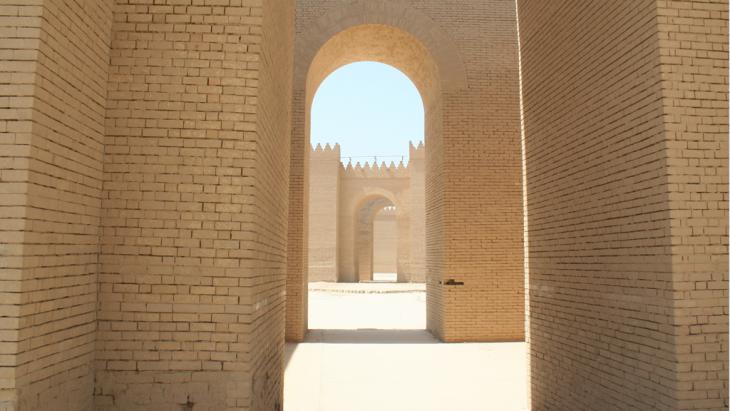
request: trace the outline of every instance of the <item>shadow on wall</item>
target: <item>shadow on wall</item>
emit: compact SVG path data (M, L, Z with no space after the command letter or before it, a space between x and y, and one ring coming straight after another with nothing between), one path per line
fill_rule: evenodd
M428 330L395 330L373 329L362 329L353 330L331 329L324 329L310 330L307 335L304 343L348 344L436 344L440 343Z

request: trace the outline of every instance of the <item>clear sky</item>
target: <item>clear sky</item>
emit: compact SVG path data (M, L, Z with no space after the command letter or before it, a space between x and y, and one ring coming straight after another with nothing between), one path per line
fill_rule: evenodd
M373 161L372 156L378 155L378 162L400 161L400 157L408 158L408 141L418 142L424 140L424 112L422 100L417 89L407 76L391 66L373 62L358 62L341 67L325 79L315 94L311 114L311 142L314 147L319 143L340 143L342 159L345 163L351 156L353 162ZM368 156L371 158L355 158Z

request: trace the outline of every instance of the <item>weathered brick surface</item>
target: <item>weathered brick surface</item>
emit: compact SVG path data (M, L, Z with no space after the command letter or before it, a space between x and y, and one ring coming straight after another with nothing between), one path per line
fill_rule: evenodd
M118 1L115 11L108 91L104 204L99 306L96 401L102 409L159 409L194 404L196 409L275 409L281 405L281 380L287 217L288 165L289 115L293 33L293 3L231 0L181 1Z
M727 409L727 5L722 2L666 2L644 1L590 2L551 2L518 0L522 65L529 263L529 333L533 409Z

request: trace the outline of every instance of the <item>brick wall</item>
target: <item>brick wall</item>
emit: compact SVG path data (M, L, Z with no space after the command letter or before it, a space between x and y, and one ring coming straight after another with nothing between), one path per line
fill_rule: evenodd
M425 282L426 276L426 225L425 174L425 149L422 143L415 146L409 142L409 164L408 164L410 179L410 213L411 217L410 226L409 256L410 260L409 265L410 276L409 280L412 282Z
M23 229L23 235L13 232L3 253L8 259L0 265L9 275L6 281L10 314L5 323L18 330L11 333L7 361L15 370L3 369L3 379L14 377L15 393L6 404L12 409L83 410L92 408L94 342L97 265L103 150L105 92L111 25L111 3L104 1L48 1L10 2L0 8L4 25L2 46L5 83L15 83L4 88L4 120L13 120L3 124L3 143L12 144L11 149L1 151L16 158L2 167L3 203L23 204L23 211L7 207L8 224L2 224L11 230Z
M672 282L674 350L676 354L676 391L677 409L728 409L728 401L728 110L728 3L720 0L691 2L658 1L658 23L665 135L668 161L667 166L672 263Z
M717 2L669 3L649 1L571 2L518 1L522 60L529 264L529 333L533 409L727 409L727 193L727 146L726 7Z
M318 281L329 281L336 282L338 277L338 215L340 187L340 145L322 147L318 144L310 153L310 161L308 181L309 192L308 203L308 231L307 236L308 260L307 269L309 282Z
M253 369L252 382L253 398L250 408L254 410L283 410L283 390L286 280L287 271L288 204L285 200L289 193L289 175L290 155L284 148L289 147L291 139L291 124L294 24L294 1L264 1L258 98L256 138L257 144L255 176L255 197L256 212L253 217L257 223L258 238L249 245L255 251L253 264L247 263L247 268L255 274L252 279L253 284L254 332L244 339L251 342Z
M294 1L264 1L260 62L256 133L257 148L256 152L255 185L256 191L253 199L256 206L256 212L252 217L257 223L256 231L258 238L249 244L254 253L254 262L246 262L245 266L253 275L253 332L242 339L251 342L253 372L252 379L253 400L250 406L252 410L283 410L283 389L286 281L287 270L288 204L285 200L289 193L289 174L290 155L284 148L290 147L291 133L292 81L294 29Z
M442 134L426 133L426 188L427 287L430 330L446 341L489 341L520 340L524 339L524 320L521 175L518 64L515 7L512 1L454 2L445 10L436 2L418 1L413 6L431 16L453 39L464 62L469 88L456 91L445 90L442 101L443 125L436 128ZM444 286L439 283L450 279L464 282L464 286Z
M32 132L32 106L41 26L42 2L34 4L18 1L14 4L7 3L0 7L0 52L3 61L0 67L0 239L0 358L0 410L14 410L17 406L16 376L19 350L19 329L21 318L22 287L24 274L24 256L25 230L28 223L25 217L26 211Z
M428 140L429 149L425 154L424 186L425 194L425 251L425 266L427 329L438 338L442 338L444 326L444 309L442 281L441 272L444 266L444 220L443 211L445 178L443 170L444 160L443 121L432 116L426 116L426 127L429 131L425 136ZM429 109L431 113L442 113L441 100L436 100Z
M287 169L288 116L291 48L292 2L189 1L119 1L115 10L107 113L104 206L100 280L96 404L105 409L155 409L188 405L214 409L275 409L281 405L281 366L286 238L286 223Z
M287 269L286 288L287 294L285 312L286 328L285 332L287 341L303 341L308 326L307 310L308 292L308 249L307 240L308 232L309 182L308 178L309 168L309 153L311 146L305 137L304 114L304 91L294 88L292 99L292 127L290 145L290 175L288 203L289 202Z

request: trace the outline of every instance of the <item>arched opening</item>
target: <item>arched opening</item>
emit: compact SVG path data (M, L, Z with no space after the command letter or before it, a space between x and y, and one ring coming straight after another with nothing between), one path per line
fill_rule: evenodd
M420 92L408 76L391 65L370 61L362 61L345 65L330 73L317 89L313 99L311 113L310 142L313 147L336 143L340 145L340 155L343 165L360 163L377 164L409 164L409 142L422 142L424 137L424 107ZM310 171L310 180L315 178ZM316 160L310 157L310 163Z
M397 281L398 264L398 245L399 233L397 221L397 210L395 206L386 206L376 213L373 219L372 226L372 259L373 263L372 266L371 281L376 282L393 282Z
M510 106L510 111L488 104L488 116L476 109L485 102L502 102L517 76L496 63L471 67L488 73L489 80L468 84L460 53L471 56L472 50L460 50L429 17L402 1L356 0L336 7L307 23L303 33L297 35L295 59L292 158L293 189L290 193L290 225L307 205L300 178L326 162L322 156L340 157L340 145L310 148L313 98L323 81L337 69L353 62L372 61L391 65L406 75L417 88L424 105L424 146L411 147L409 169L418 169L425 177L420 186L392 199L367 184L337 207L338 262L336 276L353 282L368 277L374 265L369 248L355 253L357 240L369 231L355 229L356 214L362 221L382 205L373 205L361 214L361 202L382 195L393 202L398 217L413 202L411 194L418 189L426 200L421 202L425 223L420 227L399 224L399 237L404 230L426 236L428 244L420 249L397 250L397 259L420 263L420 268L410 264L397 267L398 286L411 286L410 279L420 272L425 283L421 313L426 313L418 327L404 327L400 323L390 327L373 327L364 321L358 322L353 312L307 299L306 253L296 254L307 246L303 236L312 220L290 227L290 261L287 282L287 339L305 342L297 346L288 375L294 376L307 368L298 360L329 357L342 350L332 344L358 345L363 342L404 344L446 341L515 341L522 337L521 225L512 225L512 220L521 222L519 193L512 195L513 187L519 187L519 177L512 174L512 153L499 148L519 136L513 132L518 105ZM348 321L346 327L334 329L315 320L307 326L308 305L314 310L324 309ZM365 358L362 370L370 373L379 355L352 348L352 356L342 361ZM384 168L356 164L342 166L340 173L376 175ZM512 358L520 358L520 346L499 346ZM339 375L337 388L345 391L358 384L349 384ZM404 310L391 310L386 313L389 320L403 317ZM299 389L310 384L312 380L293 377ZM423 391L419 384L398 384L398 387ZM472 364L481 361L458 365L479 372ZM350 231L340 231L344 222L353 227ZM420 151L422 160L414 164L413 157ZM313 357L306 355L313 349L321 350ZM426 369L413 375L430 375ZM518 210L512 217L506 210ZM323 386L312 384L312 391ZM471 390L475 397L482 390ZM370 310L384 305L372 304ZM481 47L488 52L495 47ZM340 408L348 409L346 400ZM311 330L304 341L307 328Z
M424 282L425 214L424 169L425 147L420 143L412 144L409 139L423 139L424 113L420 92L406 75L394 67L382 63L362 62L348 64L332 72L319 87L313 99L310 132L313 147L310 152L308 175L308 200L307 267L309 283L330 282L373 282L373 262L364 255L373 255L375 216L384 207L402 204L390 218L398 228L399 237L389 251L398 258L387 274L401 282ZM366 206L355 202L376 194L389 198L391 202L370 204L370 211L357 208ZM359 235L363 237L359 242L349 243ZM378 225L385 228L389 223L382 221Z
M352 217L353 236L352 241L353 271L348 271L343 267L343 276L350 274L348 278L341 278L342 281L363 282L371 282L375 281L376 262L390 269L385 273L390 275L389 279L393 282L398 281L398 272L402 281L410 263L408 259L408 247L409 241L407 228L408 217L396 214L398 209L393 201L383 195L378 195L362 199L356 207ZM381 218L380 230L387 227L390 243L380 244L380 249L376 249L376 221L380 214ZM391 260L383 259L382 253L387 253Z
M345 178L389 172L397 177L409 173L418 175L415 183L403 188L391 187L404 205L415 209L407 214L417 217L404 219L405 213L399 212L398 232L401 237L418 236L423 239L413 246L399 242L397 275L399 282L426 281L425 262L425 188L426 156L424 144L409 146L409 171L402 163L356 164L340 165L340 146L316 146L311 152L307 149L311 138L312 107L315 95L323 81L337 69L351 63L368 61L386 64L402 72L415 86L422 100L426 146L431 142L438 146L442 130L442 91L439 67L428 49L414 36L399 28L383 24L360 24L340 31L324 42L312 56L308 67L295 71L292 163L296 162L297 148L304 148L310 158L302 158L304 179L301 183L306 187L309 173L320 173L322 167L342 167L338 172ZM372 258L366 271L357 266L354 252L354 241L342 241L342 238L354 238L355 234L339 227L355 217L348 214L355 208L340 203L334 211L331 204L313 209L324 215L338 215L327 224L314 220L311 213L307 213L308 219L295 239L304 238L300 247L316 254L321 248L307 246L307 226L329 231L328 241L340 244L334 249L336 265L328 264L327 270L336 270L333 277L340 281L358 281L372 278ZM289 267L287 309L287 337L291 340L301 340L307 329L308 280L322 279L323 272L317 268L310 270L309 279L299 273L305 270L311 259L304 254L302 260L290 260ZM292 202L304 210L317 199L306 198L322 191L306 188L307 196L292 191ZM363 192L371 189L368 183L356 189ZM357 192L340 198L360 198ZM290 250L297 249L298 244L290 241ZM290 207L290 213L297 213L296 208ZM403 211L403 207L399 207L393 202L397 210ZM290 233L297 228L290 226ZM327 278L333 278L331 271Z
M384 208L393 205L390 201L384 198L377 198L366 202L356 213L354 223L355 227L354 246L353 244L356 272L357 276L356 281L361 282L367 282L372 281L374 270L374 226L375 216Z

